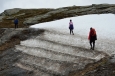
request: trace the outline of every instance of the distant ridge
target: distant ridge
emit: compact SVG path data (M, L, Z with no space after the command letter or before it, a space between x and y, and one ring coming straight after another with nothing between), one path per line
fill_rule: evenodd
M13 21L16 16L18 18L20 22L19 23L20 27L19 25L20 28L24 27L28 27L28 26L36 24L50 21L57 20L69 17L75 17L84 15L93 14L106 14L110 13L115 14L115 4L91 4L93 5L85 6L75 6L65 7L54 9L49 8L35 9L25 9L17 8L5 10L4 12L0 14L0 28L10 28L14 27Z

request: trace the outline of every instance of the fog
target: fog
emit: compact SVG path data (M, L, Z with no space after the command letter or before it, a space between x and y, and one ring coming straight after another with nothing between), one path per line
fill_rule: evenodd
M70 6L76 5L77 6L82 6L94 4L103 4L101 3L115 4L115 0L67 0L69 1L65 0L0 0L0 12L2 12L7 9L18 8L29 8L27 9L32 8L56 8Z

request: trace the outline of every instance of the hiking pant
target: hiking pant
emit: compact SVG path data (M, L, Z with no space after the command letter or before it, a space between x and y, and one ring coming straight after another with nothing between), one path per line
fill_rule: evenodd
M73 29L70 29L70 35L71 33L74 34L73 31Z
M90 40L90 45L92 50L93 49L94 51L95 45L95 40ZM93 45L92 46L92 44L93 44Z
M18 24L15 24L15 28L18 28Z
M97 40L96 36L90 36L90 43L91 49L93 49L94 51L95 45L95 40ZM93 45L92 46L92 44L93 44Z

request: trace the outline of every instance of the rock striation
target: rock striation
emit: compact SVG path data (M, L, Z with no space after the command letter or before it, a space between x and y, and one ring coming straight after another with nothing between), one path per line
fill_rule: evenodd
M21 10L20 8L15 8L13 9L8 9L6 10L2 13L0 14L3 16L9 16L13 14L15 14Z
M42 15L38 15L33 17L27 18L23 23L23 24L28 25L36 24L42 22L47 22L45 21L47 18L47 21L56 20L68 17L80 16L84 15L93 14L101 14L110 13L115 14L115 6L113 3L112 5L108 4L103 4L95 5L97 4L93 4L89 6L75 6L69 7L59 8L54 10Z

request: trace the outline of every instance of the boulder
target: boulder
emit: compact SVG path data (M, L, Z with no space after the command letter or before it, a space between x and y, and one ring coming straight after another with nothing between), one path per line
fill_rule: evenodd
M9 18L5 18L8 20L14 20L15 17L7 17Z
M24 13L16 15L18 18L18 16L22 16L26 14Z
M54 14L66 11L69 9L65 9L61 8L53 11L51 11L43 15L39 15L29 18L28 18L22 23L25 25L31 25L39 23L39 20L44 19L50 17L51 17L52 14Z
M2 20L4 17L5 16L0 16L0 22L2 22Z
M2 13L0 14L3 16L9 16L18 12L22 9L19 8L16 8L12 9L8 9L6 10Z
M12 16L5 18L8 20L14 20L16 16L16 18L17 18L26 14L24 13L20 14L14 16Z
M47 21L47 22L53 20L55 20L67 17L71 17L83 15L94 14L98 14L113 13L114 15L115 11L114 8L115 10L115 4L91 4L93 5L85 6L79 6L79 9L78 6L73 6L73 8L69 7L65 8L59 8L52 11L50 11L47 13L40 15L36 15L36 16L25 19L23 23L25 25L31 25L39 23L42 23L39 21L46 22L46 19L50 19L48 20ZM54 15L56 17L52 19L51 19ZM67 16L64 16L65 15Z

